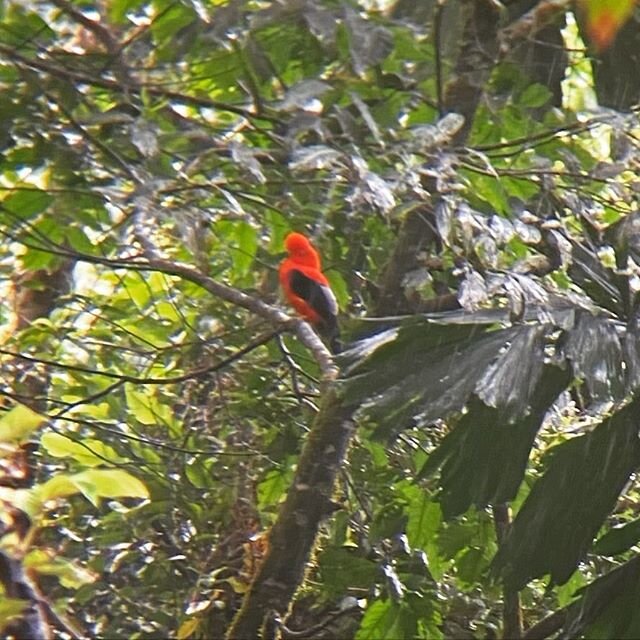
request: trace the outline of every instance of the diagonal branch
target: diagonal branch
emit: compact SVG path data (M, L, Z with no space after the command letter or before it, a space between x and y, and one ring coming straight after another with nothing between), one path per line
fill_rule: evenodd
M19 243L33 250L56 255L77 261L142 272L154 271L178 277L199 286L218 298L236 306L243 308L268 321L274 326L294 332L302 344L309 350L316 361L325 380L334 380L338 374L338 370L334 363L332 355L309 324L301 319L292 317L275 305L269 304L257 297L230 286L221 283L189 265L172 261L164 258L154 258L149 260L129 259L112 259L71 250L66 247L50 242L46 248L35 244L30 244L24 240L8 232L0 230L0 235Z

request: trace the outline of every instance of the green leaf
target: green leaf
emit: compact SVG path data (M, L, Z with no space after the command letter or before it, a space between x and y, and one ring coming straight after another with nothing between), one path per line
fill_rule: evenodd
M621 526L615 527L610 530L595 542L593 552L601 555L612 556L625 552L633 546L637 544L640 539L640 519L636 519Z
M571 371L546 364L538 376L534 386L525 392L516 382L520 375L530 373L528 366L529 353L520 352L519 361L510 359L505 362L505 373L517 368L510 381L505 381L509 397L520 403L521 415L528 406L528 412L513 423L509 423L506 408L489 407L475 397L468 403L466 412L427 460L417 477L423 477L432 473L442 464L439 483L442 489L439 497L445 518L449 519L466 511L472 504L481 509L485 506L513 500L523 479L534 440L549 408L571 381ZM542 364L543 356L538 360Z
M258 245L258 230L247 222L243 221L239 223L236 236L238 241L238 246L234 256L235 267L237 271L244 275L249 271L255 257Z
M480 580L483 572L487 569L489 562L483 550L477 547L470 547L461 553L456 562L456 569L457 577L460 581L463 589L469 589Z
M407 535L410 545L422 549L427 549L434 538L440 526L442 515L440 505L432 500L428 494L423 490L418 489L418 496L409 505L408 510Z
M125 392L128 408L133 415L141 424L148 425L157 424L158 417L151 406L151 400L149 395L140 390L131 383L125 384Z
M175 425L174 417L170 407L160 402L156 395L156 389L150 391L143 387L140 388L128 382L125 386L125 394L129 410L140 423L144 425L165 425L170 427Z
M397 501L388 503L381 503L375 512L369 530L369 539L375 543L383 539L391 537L404 528L406 521L406 514L404 509L404 505Z
M61 474L55 476L41 485L34 488L34 494L44 503L50 500L66 497L80 492L94 504L98 502L99 498L119 498L124 497L149 499L148 491L142 482L124 470L118 469L90 469L83 472L71 475Z
M86 466L97 466L106 463L116 463L124 461L111 447L100 441L95 439L84 439L74 440L61 434L50 432L43 435L41 439L41 445L48 453L54 457L71 457Z
M24 46L25 42L36 39L44 43L52 39L55 33L44 19L34 11L27 11L29 5L22 6L17 3L11 3L8 7L6 17L4 21L4 28L0 29L0 40L17 47Z
M146 0L112 0L105 9L107 9L110 20L115 23L119 23L123 22L127 14L127 13L136 11Z
M31 602L27 600L7 597L4 593L0 599L0 632L2 632L5 626L14 619L20 616L27 607L31 606Z
M510 209L509 203L503 187L497 176L495 177L480 175L475 175L472 180L473 192L474 196L480 199L489 205L491 210L501 215L508 216Z
M142 482L124 470L118 469L91 469L74 475L70 478L89 500L95 503L96 498L119 498L123 497L149 499L149 492Z
M408 628L412 627L415 633L416 620L409 609L389 600L377 600L367 607L359 629L355 636L356 640L396 640L414 637Z
M496 331L486 331L491 323L479 321L459 324L451 318L440 313L436 319L419 319L361 341L341 357L346 378L344 384L346 396L355 402L362 402L364 411L377 425L376 437L386 437L414 422L416 416L428 423L462 407L484 372L502 348L520 330L513 327Z
M577 593L586 584L587 580L583 573L577 570L567 582L558 588L556 594L558 605L560 607L564 607L574 600Z
M40 485L36 485L33 489L33 495L37 497L42 505L48 501L70 496L78 493L79 489L68 474L58 474Z
M25 440L40 426L44 423L46 419L25 405L18 404L0 418L0 442L21 442Z
M358 550L351 547L329 547L320 554L318 561L318 567L325 587L332 593L337 594L342 593L351 588L357 588L368 589L380 573L380 569L376 563L361 556Z
M334 270L331 270L325 273L335 295L340 309L344 309L348 306L350 299L350 293L346 282L341 273Z
M18 218L23 219L27 219L42 212L53 202L53 197L45 191L34 189L18 191L2 200L2 207Z
M201 618L197 617L191 617L181 623L177 633L177 640L185 640L194 634L197 630L201 623Z
M198 489L204 489L212 485L212 480L214 477L210 468L214 465L215 459L204 459L201 455L188 461L185 465L185 474L188 480Z
M532 108L541 107L547 104L552 98L551 92L545 85L535 83L537 84L529 85L521 95L518 102L523 106Z
M32 570L42 575L52 575L58 577L62 586L71 589L77 589L86 584L90 584L96 580L98 576L93 572L68 559L58 556L52 557L52 554L42 549L34 549L25 556L23 563L24 567Z
M259 483L257 489L258 501L261 508L277 504L284 495L287 489L290 478L290 473L275 469L268 472L264 480Z
M568 580L584 556L629 478L640 464L640 441L638 437L640 399L636 399L585 435L573 438L554 448L545 475L536 482L515 519L510 530L495 559L494 568L500 571L508 588L521 589L529 580L549 573L553 583L562 584Z
M439 504L430 499L422 490L422 498L411 502L408 508L408 519L406 527L407 537L411 547L425 551L428 562L428 569L435 580L441 579L447 566L447 562L441 558L438 537L442 521L442 512Z
M247 276L255 258L258 247L258 230L251 224L243 220L239 221L234 221L222 220L215 226L222 238L232 262L233 278L234 281L241 280Z
M580 600L569 607L563 635L568 635L596 640L631 640L640 637L640 609L637 605L640 594L640 557L636 557L623 565L598 578L582 589Z

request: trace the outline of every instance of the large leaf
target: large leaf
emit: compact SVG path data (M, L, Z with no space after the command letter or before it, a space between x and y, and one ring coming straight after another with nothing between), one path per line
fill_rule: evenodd
M25 405L17 405L0 418L0 442L19 442L27 439L29 435L45 422L45 418L40 415Z
M624 390L623 361L622 347L615 324L612 320L602 317L594 316L585 310L578 314L576 324L568 334L564 350L567 357L571 362L576 376L585 380L586 385L592 399L596 401L604 401L614 398L620 398Z
M572 439L554 448L545 474L535 484L518 514L504 543L496 556L494 565L510 588L520 589L531 579L547 574L551 575L552 582L562 584L568 579L584 556L629 478L640 463L640 442L638 436L640 401L637 399L604 421L590 433Z
M640 556L630 561L596 580L581 590L581 598L569 607L562 636L567 638L584 637L602 640L634 639L640 637L640 608L638 604L640 597Z
M365 415L377 424L376 437L387 437L407 426L415 419L420 423L427 424L455 410L461 409L488 367L498 356L501 349L517 335L520 329L515 327L487 332L487 325L471 325L441 324L427 319L398 329L396 334L388 334L389 339L368 355L366 351L368 341L373 343L381 337L375 336L357 347L365 353L365 357L347 370L348 377L345 383L345 395L355 402L368 398L363 407Z
M627 393L633 391L640 386L640 309L636 309L632 317L629 319L623 341L623 350L625 366L625 380Z
M330 592L340 594L353 587L360 588L367 588L379 574L380 568L375 562L362 556L354 549L329 547L319 556L318 567L323 581Z
M597 303L616 314L620 314L622 310L622 297L616 283L616 277L613 270L604 266L594 251L577 241L572 241L572 261L569 272L574 281L579 284L590 297Z
M441 466L439 483L441 487L440 500L444 515L448 518L464 512L472 505L480 507L512 500L517 492L524 475L531 447L548 409L570 382L571 371L546 364L532 392L530 411L511 425L502 410L487 406L476 398L472 400L457 425L428 459L420 475L432 473Z
M473 323L474 314L469 314L467 325L442 313L437 319L432 317L381 334L360 342L344 356L347 362L345 392L350 401L365 403L363 413L377 424L376 437L389 436L404 428L414 420L419 424L427 424L463 408L474 392L486 405L495 408L502 422L516 421L527 414L542 371L547 334L552 325L533 323L492 330L482 314L477 314L477 322Z
M484 371L475 388L476 395L489 407L500 409L501 419L506 422L516 419L527 412L530 399L538 384L543 369L545 341L548 326L535 324L520 327L517 334L502 351L496 360Z
M149 492L142 482L127 472L121 469L90 469L73 475L57 475L32 490L42 503L52 500L69 496L80 492L93 503L97 504L100 498L130 497L135 498L149 498Z
M640 541L640 519L636 519L625 524L611 529L597 541L594 547L594 552L599 554L611 556L621 553L629 549Z
M41 446L51 455L58 458L71 457L86 466L91 467L98 466L105 463L115 463L123 461L113 448L96 439L73 439L58 433L50 432L43 435L41 439Z

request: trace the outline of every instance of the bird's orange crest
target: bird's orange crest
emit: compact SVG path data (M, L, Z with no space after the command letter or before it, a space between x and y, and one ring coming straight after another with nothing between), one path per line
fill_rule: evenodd
M285 239L285 247L292 259L297 263L317 269L321 269L321 264L319 255L306 236L297 232L291 232Z

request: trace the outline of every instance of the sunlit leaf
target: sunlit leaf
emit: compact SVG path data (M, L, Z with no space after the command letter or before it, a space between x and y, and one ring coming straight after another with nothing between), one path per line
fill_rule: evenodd
M173 418L170 408L166 405L160 402L154 393L149 393L139 388L132 384L128 383L125 386L125 391L128 407L134 417L141 423L147 425L156 424L173 425Z
M29 600L8 597L5 594L0 600L0 633L8 623L20 616L23 612L30 604Z
M25 405L19 404L0 417L0 442L19 442L26 439L39 427L45 422L45 418Z
M69 496L77 493L81 493L95 504L101 498L129 497L134 498L149 498L149 492L142 482L124 470L118 469L90 469L73 475L59 474L34 489L34 493L43 503L52 500Z
M91 469L71 476L71 479L87 498L93 501L97 498L111 497L149 498L149 492L142 482L124 470L118 469Z
M181 624L179 628L176 636L178 640L185 640L194 634L198 628L201 622L199 618L195 617L186 620Z
M83 585L92 583L98 578L97 574L81 566L77 563L60 556L54 556L50 552L36 549L29 552L25 557L23 563L25 567L31 569L39 574L46 575L52 575L58 577L62 585L71 589L77 589Z
M8 196L2 200L2 206L12 215L16 217L26 219L45 210L50 205L53 200L52 196L45 191L34 188L22 191L18 191Z
M268 473L263 481L259 483L257 487L259 504L265 506L277 504L286 491L287 485L288 475L279 470L273 470Z
M113 448L98 440L92 439L80 439L76 440L58 433L50 432L42 435L41 444L53 457L71 457L86 466L97 466L106 463L116 463L122 461L122 458L115 452Z

